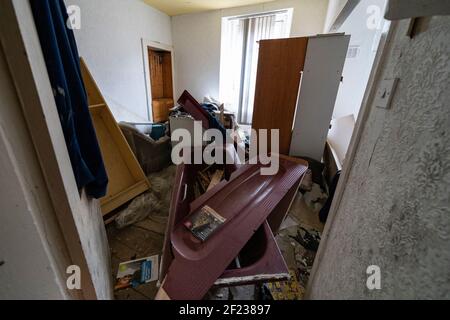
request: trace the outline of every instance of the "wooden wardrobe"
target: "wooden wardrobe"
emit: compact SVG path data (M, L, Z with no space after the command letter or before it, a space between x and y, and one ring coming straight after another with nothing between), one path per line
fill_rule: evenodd
M279 153L299 157L308 157L321 161L340 83L349 42L350 36L342 34L328 34L310 37L264 40L260 41L259 56L252 125L253 129L279 129L280 140ZM269 151L271 146L269 138Z
M308 40L307 36L301 38L291 38L285 39L263 40L259 41L259 55L253 115L252 128L257 130L262 129L273 129L280 129L280 154L288 155L291 142L292 128L301 76L304 66Z

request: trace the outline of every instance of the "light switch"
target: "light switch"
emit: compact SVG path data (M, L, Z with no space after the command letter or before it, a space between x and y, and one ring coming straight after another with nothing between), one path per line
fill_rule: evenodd
M394 96L397 85L400 79L396 78L394 79L386 79L382 81L380 87L377 92L376 94L375 101L375 106L379 108L390 109L393 96Z

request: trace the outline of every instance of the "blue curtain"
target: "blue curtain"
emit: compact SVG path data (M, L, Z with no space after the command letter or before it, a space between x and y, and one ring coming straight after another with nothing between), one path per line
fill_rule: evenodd
M106 194L108 181L107 175L88 108L87 96L82 79L79 61L79 56L73 31L67 27L68 15L63 0L30 0L32 10L55 99L74 174L79 189L85 188L88 195L97 198L101 198Z

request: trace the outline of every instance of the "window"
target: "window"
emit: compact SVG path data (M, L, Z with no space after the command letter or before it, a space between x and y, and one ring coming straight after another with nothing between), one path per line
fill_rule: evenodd
M225 104L226 108L237 113L239 124L251 124L253 112L253 107L258 60L258 40L284 38L289 37L292 18L293 9L287 9L278 11L260 14L234 17L225 17L222 21L222 38L221 61L220 84L220 98Z

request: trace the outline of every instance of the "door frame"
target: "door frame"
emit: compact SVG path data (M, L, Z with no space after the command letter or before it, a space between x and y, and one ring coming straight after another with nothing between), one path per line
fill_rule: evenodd
M94 284L93 268L97 268L99 272L110 272L109 260L102 264L92 260L89 254L89 240L83 233L82 216L89 216L95 212L100 213L98 201L89 200L84 191L79 192L75 179L61 125L47 70L29 1L17 0L1 0L0 5L0 36L5 56L15 87L28 130L32 140L46 186L61 232L64 237L64 244L60 244L60 248L65 248L71 264L79 267L81 272L81 287L77 295L73 294L72 299L98 300L100 291L104 291L104 296L99 296L106 299L112 298L112 278L107 277L101 288ZM46 211L42 214L51 214ZM65 279L68 275L62 275Z
M339 210L350 175L352 168L361 140L377 91L377 85L382 76L382 68L388 57L389 51L393 44L394 38L398 25L398 21L390 21L386 32L382 34L374 62L372 68L358 117L343 166L342 172L340 177L330 209L325 227L323 231L320 244L315 258L306 289L305 298L309 300L312 286L327 245L329 238L329 234L334 222L337 218L337 213Z
M172 78L173 96L175 101L175 94L176 90L175 86L174 59L174 53L173 46L169 45L163 43L142 38L141 41L141 45L142 51L144 72L146 93L148 119L151 123L154 121L153 116L153 111L152 102L151 95L152 97L151 86L150 65L149 61L148 52L149 49L158 50L162 50L168 52L170 52L171 56L172 72Z

